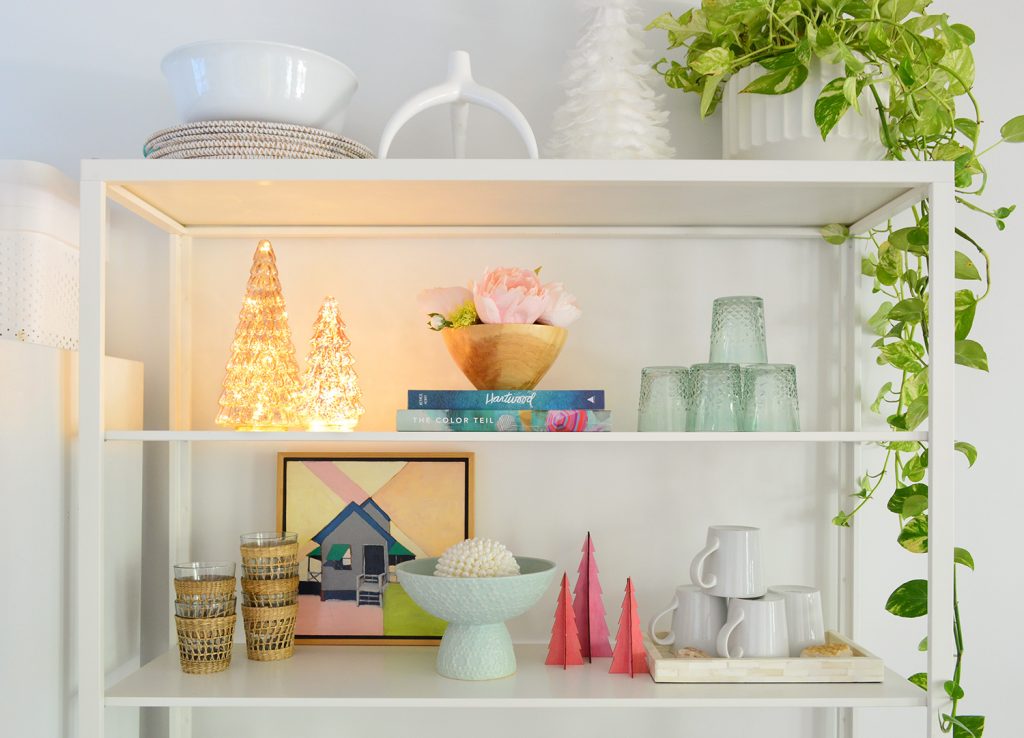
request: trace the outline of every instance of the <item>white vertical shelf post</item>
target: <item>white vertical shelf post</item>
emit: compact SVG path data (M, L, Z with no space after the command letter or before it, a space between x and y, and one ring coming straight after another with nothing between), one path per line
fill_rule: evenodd
M955 481L954 454L955 383L954 342L954 218L955 196L950 167L946 179L934 182L929 189L929 270L931 297L929 305L929 442L928 655L928 733L930 738L941 736L941 716L949 701L943 685L953 674L955 652L952 609L953 598L954 498Z
M844 431L860 431L862 426L861 379L861 363L860 266L861 253L855 240L849 239L842 248L840 270L841 290L839 324L841 328L840 347L840 406L839 427ZM857 586L856 573L857 547L857 525L855 521L849 528L836 528L837 581L836 625L841 633L856 639L857 610L856 605ZM861 444L842 444L839 448L839 488L837 492L837 511L843 511L862 469ZM840 738L852 738L854 734L854 711L848 707L836 710L836 735Z
M82 181L80 193L80 313L78 487L76 498L77 533L77 570L78 736L82 738L102 738L104 730L105 675L104 670L103 491L104 400L103 359L105 352L105 273L107 249L107 215L106 184L95 181Z
M171 234L169 238L169 312L170 316L169 337L169 412L170 428L177 430L191 429L191 237ZM191 559L192 519L191 468L191 441L174 441L169 444L168 461L168 544L169 565ZM169 738L189 738L192 734L192 709L187 707L171 707L169 711ZM169 617L171 649L176 648L176 631L173 613ZM173 595L167 600L173 602Z

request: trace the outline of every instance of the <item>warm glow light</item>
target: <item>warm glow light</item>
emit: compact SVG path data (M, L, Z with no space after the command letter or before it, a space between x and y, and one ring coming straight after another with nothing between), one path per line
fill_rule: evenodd
M261 240L256 249L223 384L216 424L242 430L259 431L282 430L301 426L299 373L271 241Z
M332 297L327 297L322 304L315 322L302 383L303 411L308 429L316 431L352 431L364 412L357 375L353 368L354 360L349 350L350 345L336 300Z

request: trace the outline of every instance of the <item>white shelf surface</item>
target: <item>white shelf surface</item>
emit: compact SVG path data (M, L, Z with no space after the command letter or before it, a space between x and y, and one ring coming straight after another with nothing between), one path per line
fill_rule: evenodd
M928 432L857 431L767 432L603 432L596 433L464 432L321 432L308 431L262 432L196 430L109 430L104 434L107 441L169 442L174 441L207 442L319 442L372 444L377 443L413 443L422 442L458 444L479 443L859 443L905 441L928 441Z
M937 162L858 162L677 160L653 161L517 160L455 160L205 161L87 160L82 163L82 181L104 181L112 198L171 232L208 229L207 235L248 234L259 228L315 229L353 227L429 228L441 227L550 228L796 227L813 228L835 222L862 228L875 225L919 200L929 183L951 180L953 167Z
M432 647L349 647L311 646L297 647L294 658L279 662L248 662L243 645L236 645L230 668L219 674L196 676L181 673L176 650L170 650L105 692L107 706L234 707L653 707L908 707L925 705L925 692L889 670L881 684L655 684L648 675L628 676L607 674L608 658L565 670L544 665L546 645L516 645L519 670L513 677L487 682L462 682L439 677L433 668L437 650Z

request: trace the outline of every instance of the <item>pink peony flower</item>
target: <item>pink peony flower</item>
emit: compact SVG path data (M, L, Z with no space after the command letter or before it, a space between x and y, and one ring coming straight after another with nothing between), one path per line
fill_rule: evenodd
M473 297L480 322L493 324L500 323L531 324L535 323L548 306L548 296L536 273L531 270L515 268L498 268L485 272L483 279L473 284Z
M473 295L468 288L461 287L451 287L447 288L434 288L421 291L417 297L417 302L420 310L427 315L438 314L449 320L457 309L466 303L473 300Z
M546 284L543 288L547 297L547 306L536 322L559 327L566 327L581 316L581 311L577 306L575 296L567 292L561 282Z

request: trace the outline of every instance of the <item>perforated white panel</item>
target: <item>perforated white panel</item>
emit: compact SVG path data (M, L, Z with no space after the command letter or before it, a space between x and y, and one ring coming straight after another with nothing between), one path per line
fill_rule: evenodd
M14 230L0 230L0 337L76 351L79 344L79 249L52 236L38 232Z

